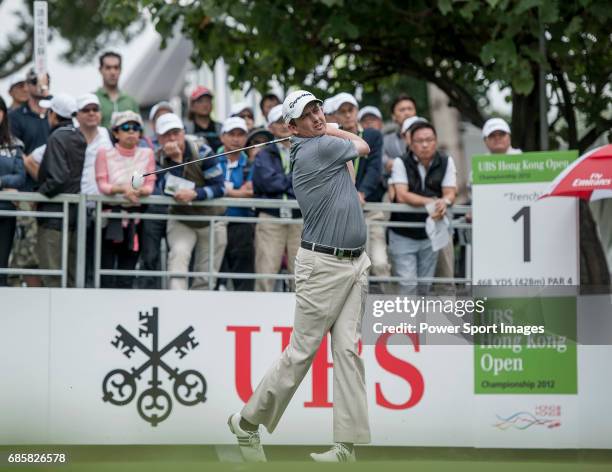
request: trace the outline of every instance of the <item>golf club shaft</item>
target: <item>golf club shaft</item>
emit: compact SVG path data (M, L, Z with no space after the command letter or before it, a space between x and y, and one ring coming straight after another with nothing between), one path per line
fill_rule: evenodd
M231 151L230 153L224 152L202 158L195 160L186 162L171 166L166 168L143 174L142 177L163 173L171 170L177 168L215 158L226 154L230 154L236 152L240 152L255 148L288 140L290 139L290 137L286 137L273 140L258 144L256 144Z

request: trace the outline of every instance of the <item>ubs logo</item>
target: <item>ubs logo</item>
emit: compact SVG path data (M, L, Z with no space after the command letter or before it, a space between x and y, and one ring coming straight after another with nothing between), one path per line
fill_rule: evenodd
M117 406L126 406L136 397L138 382L148 373L147 388L139 394L137 401L137 410L142 419L154 426L167 419L173 408L172 396L163 388L164 384L160 377L160 370L165 372L171 382L174 399L184 406L193 406L206 401L205 397L207 386L204 376L196 370L181 370L177 367L171 367L162 358L172 350L181 359L199 345L193 335L194 329L191 325L163 347L159 347L158 317L159 319L158 307L153 307L152 314L139 312L140 327L137 336L132 335L121 325L117 325L117 335L110 343L130 360L137 351L146 358L141 365L131 367L130 371L122 369L114 369L105 376L102 387L103 393L103 400Z

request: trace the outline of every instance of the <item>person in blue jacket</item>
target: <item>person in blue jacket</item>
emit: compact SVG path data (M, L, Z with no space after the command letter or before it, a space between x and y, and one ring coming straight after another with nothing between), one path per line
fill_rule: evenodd
M0 191L5 192L21 190L25 184L26 175L23 160L23 153L22 144L11 134L7 107L5 102L0 96ZM16 218L9 216L0 216L0 268L7 268L16 227ZM15 210L15 206L10 201L4 200L0 200L0 210ZM0 286L7 286L7 278L6 274L0 274Z

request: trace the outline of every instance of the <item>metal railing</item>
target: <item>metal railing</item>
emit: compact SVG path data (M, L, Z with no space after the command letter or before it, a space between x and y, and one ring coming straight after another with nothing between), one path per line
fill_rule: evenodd
M102 211L103 204L120 206L129 204L126 199L118 196L60 194L51 200L38 193L14 192L0 192L0 201L29 202L50 202L63 204L61 212L28 211L22 210L0 210L0 216L30 216L44 218L62 218L62 260L60 269L20 269L0 268L0 274L61 276L61 287L67 287L69 220L69 204L77 204L76 246L76 287L85 287L87 210L88 204L95 206L94 286L99 289L101 276L106 275L127 276L208 278L209 289L214 288L214 282L216 278L239 279L261 279L290 280L294 278L293 274L275 274L219 272L214 270L215 265L214 256L215 239L214 231L209 231L208 258L209 270L197 272L182 272L163 270L158 271L144 270L118 270L101 268L103 222L110 219L171 220L209 222L211 228L218 222L224 222L280 224L303 224L302 219L245 217L137 212L110 212ZM194 207L229 207L267 209L299 209L296 200L221 198L207 201L191 202L187 205ZM373 212L426 213L425 208L414 208L406 204L384 203L366 203L363 208L365 212ZM466 254L466 276L447 278L419 278L417 282L456 283L471 283L471 249L468 244L468 250ZM420 222L396 222L385 220L370 220L366 218L366 224L387 227L416 228L424 228L425 224ZM144 205L185 206L169 197L161 196L152 196L139 200ZM395 276L370 276L369 280L373 282L401 282L403 278ZM452 215L461 215L469 212L472 207L465 205L457 205L452 208ZM453 222L452 227L459 230L471 229L471 223Z

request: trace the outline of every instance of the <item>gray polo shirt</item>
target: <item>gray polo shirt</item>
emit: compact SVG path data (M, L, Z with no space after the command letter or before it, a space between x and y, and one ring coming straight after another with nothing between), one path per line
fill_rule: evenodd
M356 148L350 140L325 135L313 138L293 137L291 143L291 160L293 171L293 188L304 219L303 240L327 246L347 249L362 247L366 244L367 229L356 189L345 163L358 156Z

